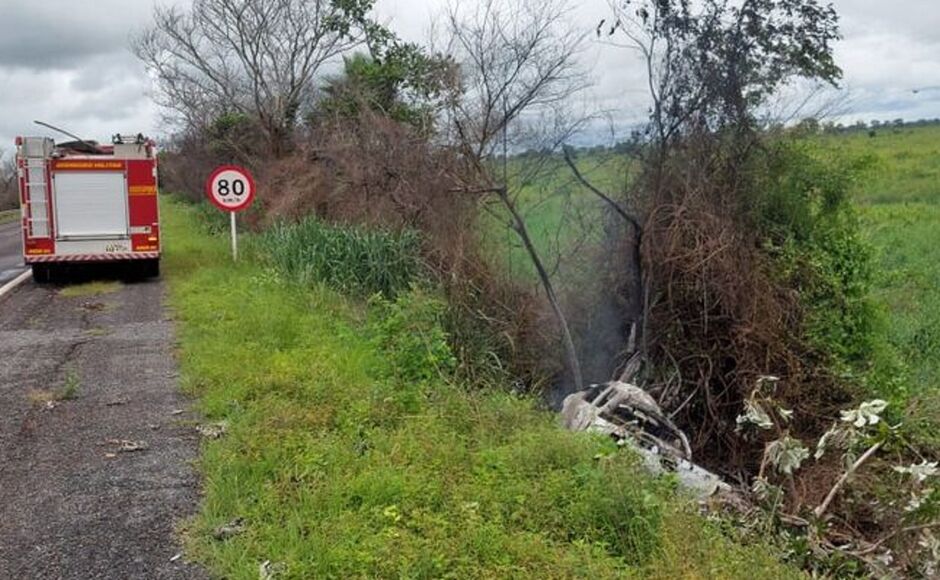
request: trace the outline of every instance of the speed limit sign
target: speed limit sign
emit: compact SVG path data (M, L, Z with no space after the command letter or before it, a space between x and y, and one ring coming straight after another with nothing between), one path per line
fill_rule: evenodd
M245 209L253 202L255 191L255 185L251 174L244 168L232 165L225 165L217 168L209 177L206 183L206 192L209 200L221 210L231 212L237 212Z
M237 260L238 255L237 242L237 230L236 213L245 209L252 203L255 193L255 185L251 174L244 168L232 165L224 165L215 169L206 181L206 193L210 201L221 210L229 212L230 216L231 242L233 259Z

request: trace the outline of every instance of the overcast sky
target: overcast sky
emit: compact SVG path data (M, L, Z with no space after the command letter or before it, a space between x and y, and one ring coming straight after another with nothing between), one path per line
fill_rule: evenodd
M129 35L149 25L154 0L100 0L77 2L73 0L0 0L0 148L10 150L15 134L44 134L31 120L40 119L65 127L87 138L106 140L110 134L143 132L155 136L167 133L149 96L148 77L127 48ZM841 17L844 40L837 45L836 56L845 73L843 92L837 97L842 121L904 118L908 120L940 117L940 3L936 0L834 0ZM610 111L622 126L642 118L645 105L641 71L623 50L594 43L584 56L585 65L593 72L594 84L589 93L591 104ZM379 17L407 40L424 40L431 18L446 4L446 0L377 0ZM607 12L607 0L573 0L572 21L590 31ZM155 0L162 3L182 0Z

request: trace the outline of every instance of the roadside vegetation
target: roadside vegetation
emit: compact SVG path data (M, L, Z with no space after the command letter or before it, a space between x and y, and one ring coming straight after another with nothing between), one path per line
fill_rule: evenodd
M779 559L820 575L932 575L940 564L936 441L930 433L931 316L918 309L922 333L908 335L883 302L912 300L910 286L886 278L878 260L903 263L924 250L863 228L914 217L904 208L858 208L854 192L885 201L884 180L922 171L912 153L887 152L899 123L865 138L887 142L885 155L870 155L854 133L851 147L837 146L814 119L789 128L766 114L793 83L838 86L842 74L832 52L840 32L834 7L816 0L756 0L744 3L643 0L611 3L608 24L571 22L565 0L490 0L456 5L438 18L440 37L434 45L406 43L371 17L372 1L267 3L254 0L194 0L191 7L157 8L154 27L135 38L134 49L156 79L156 94L179 123L179 134L161 155L162 184L190 200L199 200L208 167L236 161L256 171L260 200L242 219L253 232L247 260L230 266L211 243L226 226L216 211L172 205L180 236L169 258L188 386L227 434L207 447L207 506L191 537L196 551L223 573L245 569L247 558L307 575L516 575L569 575L589 564L600 575L631 572L649 576L694 559L668 552L680 527L700 539L682 545L720 542L718 561L744 562L768 544ZM536 406L613 379L634 384L687 435L690 459L734 483L734 493L707 510L722 532L693 517L665 480L650 480L608 442L559 432ZM567 145L589 120L570 109L588 80L579 63L589 32L642 58L650 106L647 126L611 150L579 151ZM926 203L930 192L912 180L903 197ZM341 55L341 73L324 75L320 65Z
M190 553L221 577L255 579L264 561L286 578L333 577L618 577L663 578L714 576L747 579L758 568L765 577L795 577L797 573L780 566L765 548L736 546L686 506L669 478L655 480L645 474L634 455L597 436L565 432L535 398L498 388L479 390L453 380L453 361L440 320L444 305L433 290L415 287L394 299L348 299L338 292L344 285L297 280L269 257L280 250L252 237L247 258L232 264L224 237L207 234L194 207L163 198L167 245L165 274L178 327L183 384L209 422L225 424L224 436L206 440L201 461L205 497L200 515L186 528ZM365 260L351 264L370 268Z
M0 147L0 224L15 220L18 215L17 209L19 204L18 200L19 196L18 192L17 175L14 156Z
M4 211L0 211L0 224L10 223L16 221L20 216L20 212L17 208Z

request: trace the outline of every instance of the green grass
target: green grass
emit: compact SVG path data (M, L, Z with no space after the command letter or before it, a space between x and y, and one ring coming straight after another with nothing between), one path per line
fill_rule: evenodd
M265 260L281 273L302 284L323 283L339 291L358 296L367 296L377 293L390 297L408 289L418 276L420 269L420 238L414 231L391 232L377 231L364 228L338 227L325 224L314 218L309 218L296 225L277 224L259 238L259 248Z
M876 270L874 295L887 312L886 339L903 359L906 369L904 380L911 395L907 410L907 421L927 447L940 450L940 281L940 262L936 253L940 244L940 126L879 129L874 137L861 133L820 138L821 143L850 155L871 157L874 161L873 166L856 187L855 200L861 211L863 232L875 250Z
M12 210L0 211L0 225L13 222L20 218L20 209L13 209Z
M64 401L77 399L80 387L80 380L78 374L73 370L69 370L61 387L56 396L57 400Z
M892 203L917 202L934 204L940 201L940 126L877 129L875 138L864 132L827 136L819 138L820 143L846 154L871 156L875 163L874 168L859 185L857 193L858 203L866 205Z
M376 313L321 286L305 287L268 272L251 253L235 265L228 257L225 237L210 237L197 223L197 210L170 200L163 203L166 276L178 328L179 354L185 388L198 398L198 407L208 421L227 421L226 435L204 443L199 467L205 479L201 512L186 528L187 551L218 577L256 579L261 562L272 561L286 578L567 578L580 577L715 578L792 577L797 574L776 564L764 548L734 546L672 491L671 480L654 481L637 466L635 458L604 439L562 431L551 414L540 410L534 401L501 391L467 391L440 378L405 380L386 349L401 347L370 335ZM225 540L214 540L213 529L241 517L246 530ZM380 325L386 333L400 323Z
M584 260L584 252L604 239L606 204L579 183L561 157L557 156L545 161L520 158L512 160L507 171L513 197L524 216L528 231L541 257L560 281L581 279L593 265L589 260ZM523 280L536 281L536 272L516 233L509 227L510 215L494 198L488 205L486 217L492 255L505 269ZM576 159L580 171L600 190L615 195L623 190L628 174L624 159L610 154L595 154Z
M922 389L940 391L940 262L937 255L937 246L940 242L940 205L899 203L874 205L864 209L863 214L865 230L877 247L877 268L878 272L876 296L888 309L891 315L889 338L904 354L910 364L913 382Z
M887 310L886 338L901 356L905 367L905 380L910 397L906 409L907 423L925 447L934 450L940 449L940 267L936 255L936 249L940 243L940 203L878 203L862 209L864 228L876 250L877 274L875 281L875 297Z

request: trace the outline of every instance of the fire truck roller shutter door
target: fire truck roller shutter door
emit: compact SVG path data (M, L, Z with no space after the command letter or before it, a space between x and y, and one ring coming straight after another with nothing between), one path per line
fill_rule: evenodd
M58 238L115 238L128 236L128 205L126 184L123 172L97 172L83 171L75 172L61 171L55 173L54 182L55 208Z

